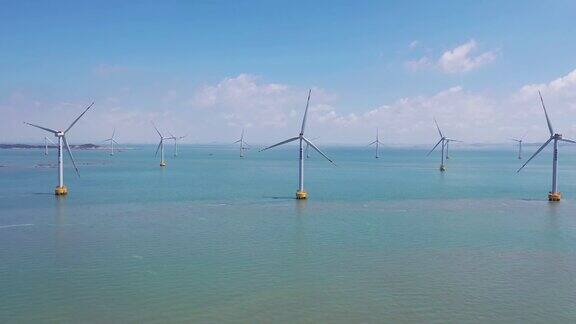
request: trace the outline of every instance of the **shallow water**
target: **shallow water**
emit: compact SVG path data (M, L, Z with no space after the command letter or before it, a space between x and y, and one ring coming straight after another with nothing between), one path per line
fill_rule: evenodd
M82 177L77 179L68 164L65 179L71 194L59 199L52 195L56 179L54 152L46 159L40 150L0 150L0 183L4 189L0 195L0 322L186 322L443 322L575 322L576 313L576 151L561 146L559 186L565 197L559 204L545 201L550 181L550 154L546 152L519 174L514 173L520 164L511 148L453 150L446 174L438 173L438 156L424 157L425 149L383 149L381 159L373 159L370 149L343 147L324 147L339 165L335 168L315 154L306 163L306 186L311 198L307 201L293 200L297 177L295 147L262 153L251 151L241 161L232 147L183 145L179 158L168 157L168 166L161 170L150 146L140 146L112 157L101 151L75 151Z

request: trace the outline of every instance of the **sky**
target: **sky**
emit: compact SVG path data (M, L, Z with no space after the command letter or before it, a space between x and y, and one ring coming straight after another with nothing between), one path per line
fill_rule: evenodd
M95 105L69 133L70 143L97 143L110 136L114 127L119 143L157 143L152 120L162 132L186 136L186 143L229 143L236 140L244 127L249 143L272 143L298 134L308 89L312 89L307 135L321 143L360 144L372 142L378 127L384 144L405 145L434 143L437 134L433 119L437 119L445 135L471 143L506 143L510 137L525 137L527 141L540 142L547 140L547 128L537 91L541 91L554 127L566 137L576 139L576 1L175 1L0 1L0 143L42 142L44 132L21 123L25 121L63 130L93 100Z

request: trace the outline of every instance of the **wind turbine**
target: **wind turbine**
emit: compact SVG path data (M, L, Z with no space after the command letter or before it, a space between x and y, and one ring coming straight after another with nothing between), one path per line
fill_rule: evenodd
M439 168L442 172L446 170L444 163L445 155L445 148L449 142L450 141L460 142L460 141L453 139L448 138L444 136L440 129L436 120L434 119L440 138L440 139L432 149L428 152L427 156L428 156L435 150L438 145L442 144L441 149L441 161L440 168Z
M239 152L240 150L240 155L239 155L241 158L244 157L244 152L247 148L248 149L245 145L249 145L244 141L244 135L245 131L243 128L242 131L240 139L234 142L233 144L240 143Z
M517 171L517 173L521 171L533 158L537 155L553 140L553 153L552 176L552 189L548 195L548 201L561 201L561 193L557 189L557 177L558 155L558 141L562 141L570 143L576 143L576 141L571 140L563 138L562 134L555 133L546 110L540 91L538 92L540 99L545 115L550 135L549 139L520 167Z
M273 145L260 150L260 152L266 150L270 149L274 147L289 143L298 140L299 142L299 186L296 195L296 199L307 199L308 195L306 191L304 191L304 164L303 145L304 141L330 162L335 165L335 163L310 141L304 135L311 92L310 88L309 92L304 115L303 118L300 132L298 136L288 139Z
M23 123L46 131L51 133L58 138L58 185L55 189L55 195L65 195L69 192L67 188L64 184L63 169L63 143L73 164L75 170L78 176L80 176L79 172L72 154L66 137L66 133L70 130L85 113L93 106L94 102L92 102L64 131L51 129L26 122Z
M174 157L177 157L179 152L178 147L178 141L186 137L187 137L187 135L181 136L178 137L174 136L169 132L169 133L174 141Z
M115 129L114 127L113 132L111 138L105 140L102 142L110 142L110 156L113 156L114 154L114 144L120 145L116 142L116 141L114 137L115 135Z
M446 159L450 159L449 152L449 143L452 142L463 142L461 141L447 138L446 141Z
M376 132L376 140L367 145L369 146L374 145L375 145L375 158L379 158L379 147L381 143L379 140L379 130L377 127Z
M152 124L158 134L160 138L160 141L156 150L155 155L156 157L158 154L159 149L161 153L160 164L161 168L162 167L166 166L166 163L164 159L164 140L176 139L173 136L169 137L164 137L157 128L153 122L152 123Z
M519 145L518 155L518 159L522 159L522 146L523 140L522 138L518 139L514 138L512 138L510 139L518 143Z
M48 142L52 143L54 145L56 144L46 136L44 136L44 142L45 146L44 155L48 156Z

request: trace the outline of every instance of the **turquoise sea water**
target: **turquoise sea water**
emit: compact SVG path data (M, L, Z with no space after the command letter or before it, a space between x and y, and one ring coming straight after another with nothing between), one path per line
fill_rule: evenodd
M0 322L288 322L292 323L343 322L457 322L576 322L576 150L567 146L560 147L560 189L565 197L559 204L545 201L550 185L551 153L545 152L518 175L514 172L521 165L512 147L452 150L446 173L438 172L438 156L425 157L426 149L383 149L377 161L370 149L349 147L322 147L339 164L335 168L315 154L306 163L306 188L311 198L305 202L293 199L297 184L297 152L295 147L260 153L252 150L241 160L235 147L182 145L179 158L168 157L168 167L160 169L152 146L139 146L111 157L102 151L75 151L82 178L76 178L67 159L65 181L71 194L61 199L52 194L56 184L55 151L45 158L40 150L0 150L0 288Z

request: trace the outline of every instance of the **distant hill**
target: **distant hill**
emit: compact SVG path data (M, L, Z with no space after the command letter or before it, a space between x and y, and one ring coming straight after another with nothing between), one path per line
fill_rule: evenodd
M39 149L44 148L44 145L40 145L20 144L0 144L0 149ZM89 143L90 144L70 145L70 149L85 150L97 149L101 148L101 146ZM49 148L57 148L57 146L53 145L48 145Z

